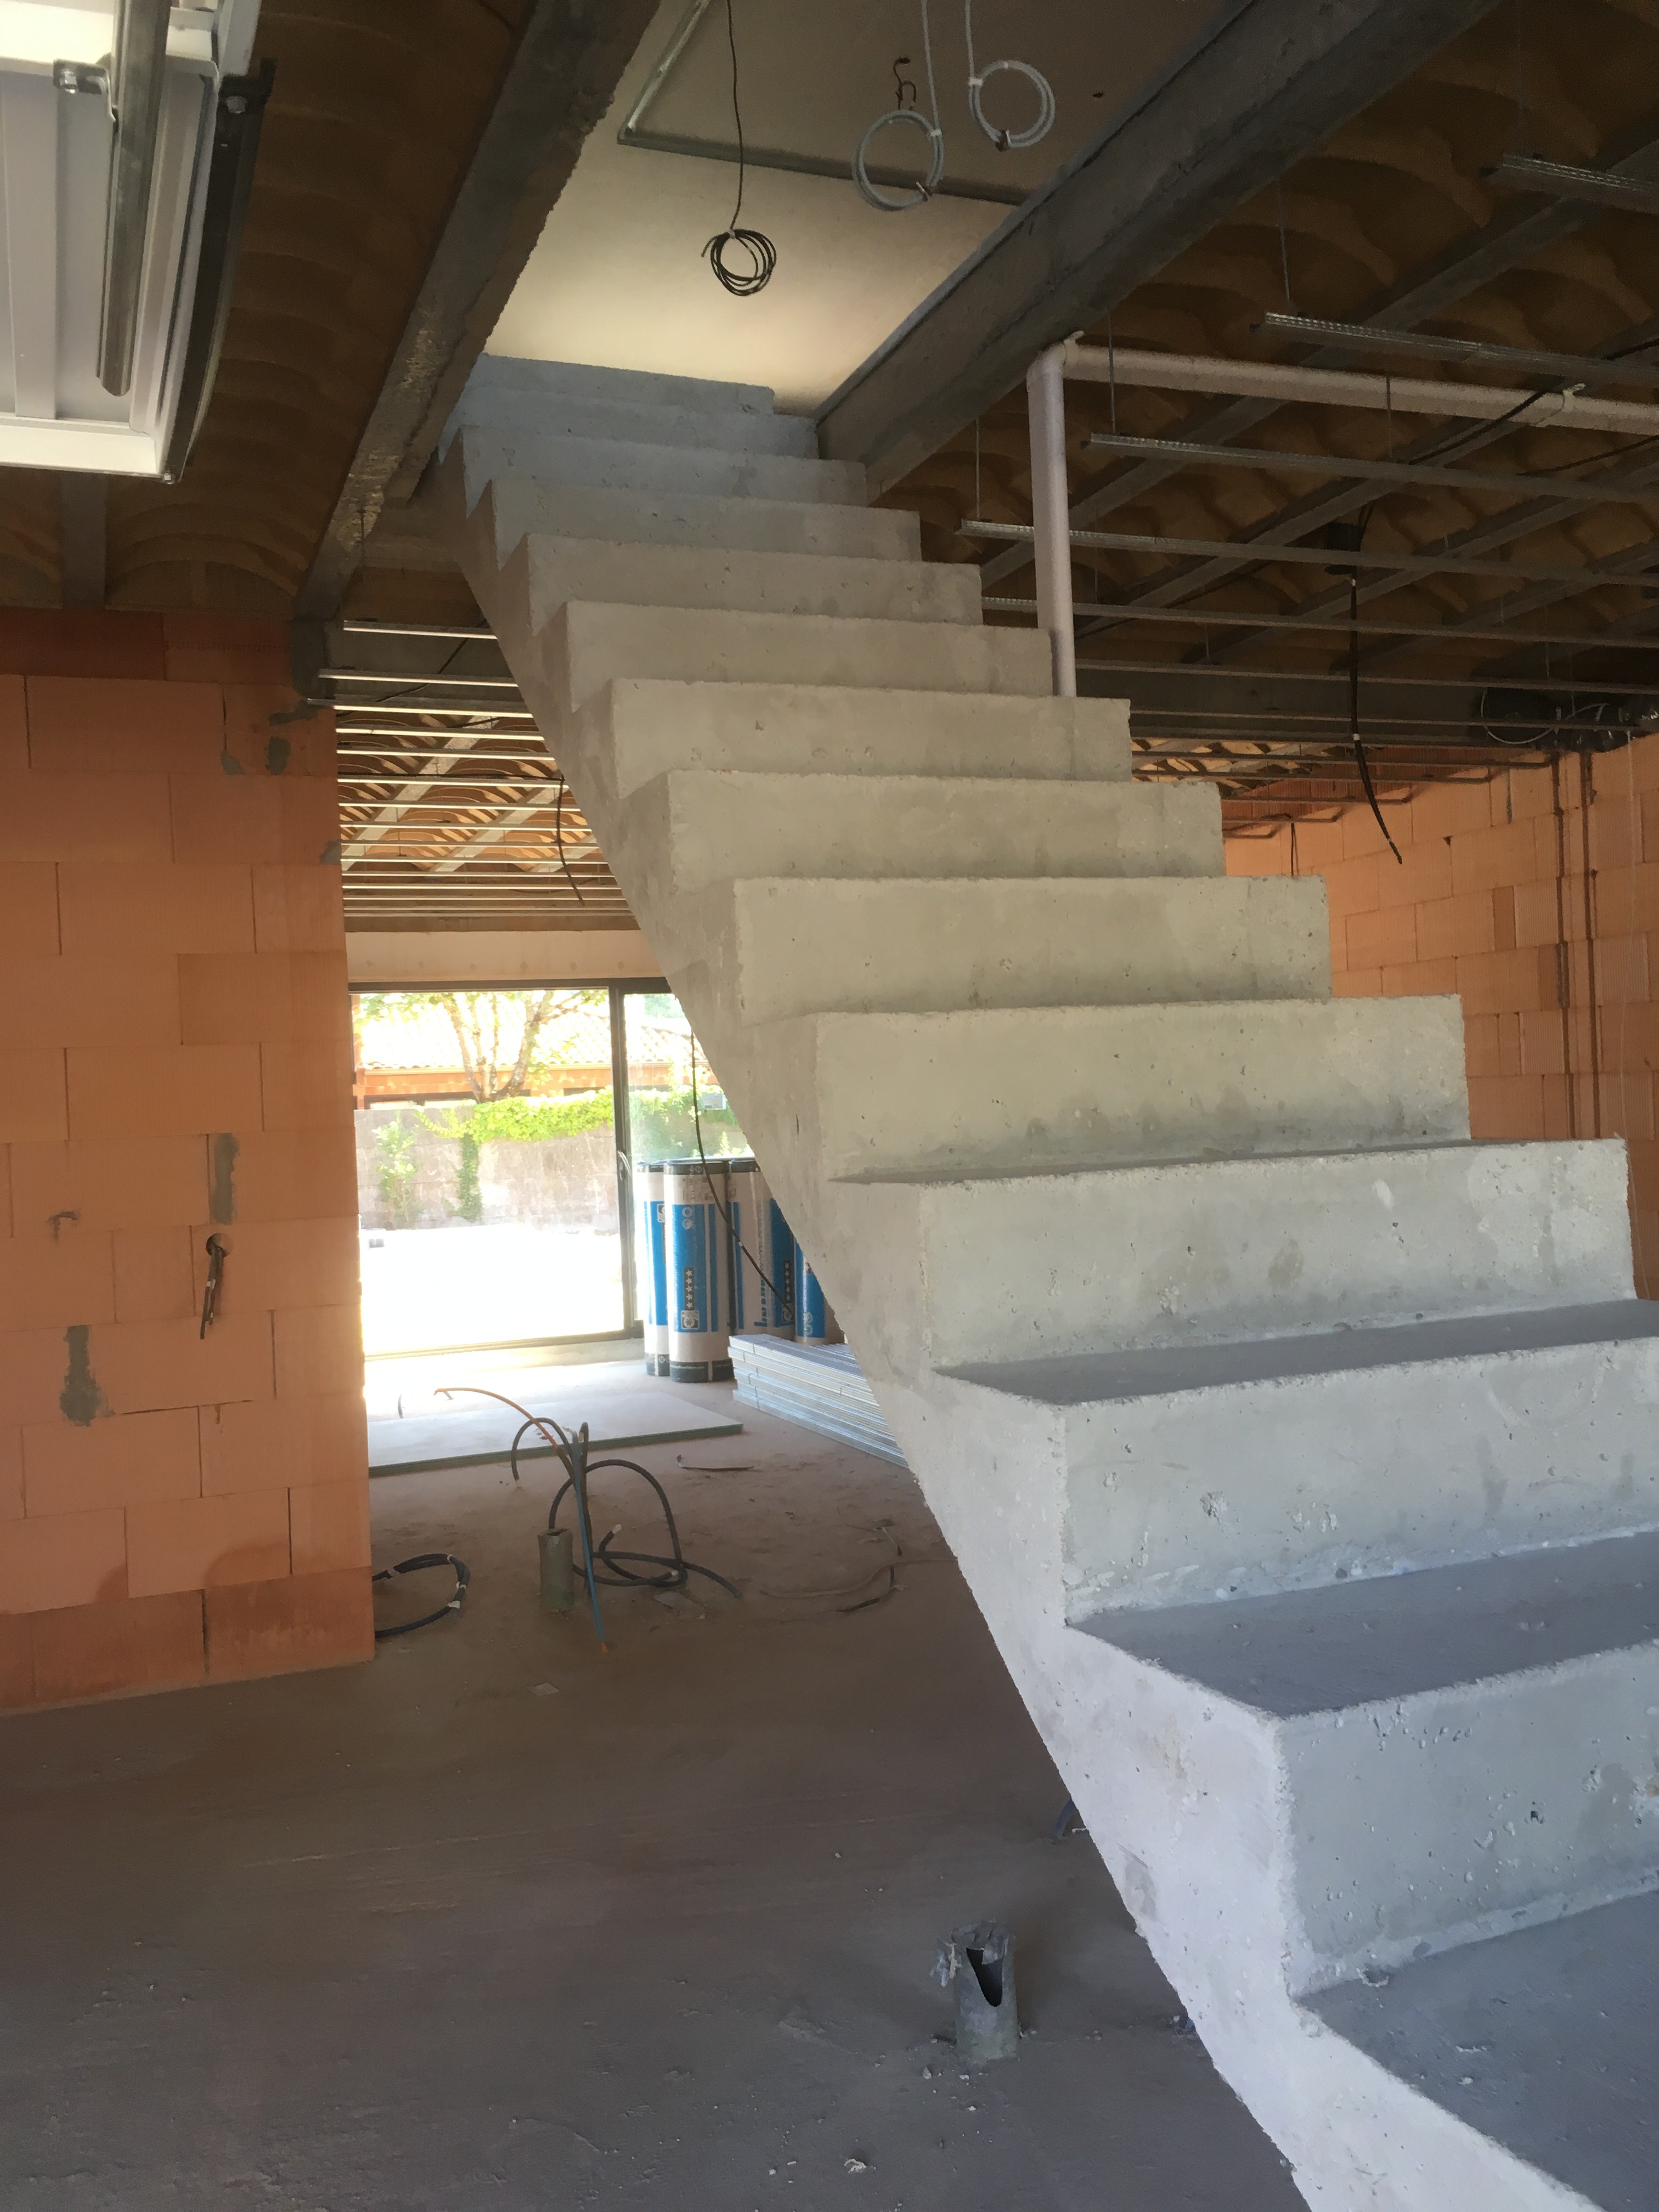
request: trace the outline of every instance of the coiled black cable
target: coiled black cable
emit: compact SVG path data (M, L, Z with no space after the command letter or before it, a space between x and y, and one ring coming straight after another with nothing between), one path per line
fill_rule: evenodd
M520 1415L521 1424L510 1449L513 1480L520 1481L519 1451L527 1430L537 1429L566 1470L567 1479L554 1498L547 1526L552 1530L558 1507L567 1492L574 1491L583 1572L601 1650L608 1649L598 1593L601 1580L613 1586L641 1586L665 1589L683 1588L690 1573L702 1574L740 1600L743 1593L724 1577L685 1559L667 1496L655 1477L636 1463L621 1460L588 1462L589 1430L586 1423L571 1432L550 1418L539 1416L503 1395L476 1385L441 1388L436 1395L475 1395L489 1396ZM668 1556L614 1551L614 1531L595 1545L587 1491L588 1474L609 1467L623 1467L642 1476L655 1491L664 1512L672 1551ZM663 1571L656 1577L635 1575L620 1565L624 1559L654 1566ZM601 1559L612 1571L601 1577L594 1563Z
M441 1607L418 1619L374 1630L375 1641L386 1640L434 1623L461 1609L470 1581L470 1571L465 1563L452 1553L433 1552L416 1555L374 1573L371 1578L373 1583L388 1582L392 1577L447 1565L455 1571L455 1591Z
M745 151L738 93L738 57L732 16L732 0L725 0L732 71L732 106L738 155L738 175L737 196L732 216L726 230L709 238L703 250L719 282L728 293L739 297L751 296L764 289L776 268L776 247L764 234L740 225L745 178ZM749 256L749 267L727 264L726 252L731 246Z

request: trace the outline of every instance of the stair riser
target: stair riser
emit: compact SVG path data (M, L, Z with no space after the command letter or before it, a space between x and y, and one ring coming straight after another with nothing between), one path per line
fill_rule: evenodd
M1370 1369L1198 1390L1048 1413L1031 1407L1034 1426L1060 1423L1069 1470L1068 1611L1079 1619L1110 1605L1194 1603L1224 1593L1250 1595L1600 1537L1659 1523L1659 1457L1652 1450L1655 1407L1659 1404L1659 1343L1644 1340Z
M748 499L677 497L583 486L538 486L512 482L480 488L492 518L496 561L503 563L526 536L534 532L620 546L633 544L701 546L712 549L898 561L920 559L918 519L899 511Z
M946 1365L1237 1340L1455 1315L1610 1301L1633 1296L1623 1146L1607 1142L1474 1147L1127 1169L1096 1176L841 1189L834 1208L865 1271L856 1310L896 1304L887 1360ZM883 1280L905 1287L884 1303Z
M810 419L748 410L711 410L512 391L500 393L490 408L491 433L506 437L573 438L667 448L763 454L817 460L816 432Z
M617 545L533 534L525 540L530 625L538 629L572 598L659 609L751 611L775 616L823 616L978 628L981 616L976 574L926 563L796 554L748 552L666 545Z
M667 495L684 494L724 498L757 497L771 501L823 502L842 507L863 504L863 471L855 465L761 453L732 453L629 442L549 436L534 432L494 429L466 433L466 471L470 482L479 486L490 478L515 477L538 484L585 485Z
M876 690L909 690L923 686L944 692L988 691L1033 697L1048 696L1050 680L1046 639L1017 633L901 623L592 605L572 601L541 633L544 664L561 680L562 711L578 708L615 678L644 676L685 682L838 684ZM510 592L517 589L511 566L502 580Z
M1518 2212L1566 2212L1557 2191L1419 2100L1294 2004L1287 1994L1291 1850L1278 1738L1263 1717L1083 1635L1042 1627L1052 1573L1045 1539L1060 1529L1043 1441L984 1405L985 1395L937 1381L927 1389L925 1412L910 1388L881 1391L882 1403L989 1623L1015 1681L1138 1928L1178 1990L1215 2064L1305 2176L1317 2175L1328 2212L1445 2212L1452 2206ZM1422 2192L1382 2193L1376 2177L1393 2173L1402 2141L1424 2161Z
M1298 1990L1325 1986L1370 1966L1399 1966L1427 1946L1438 1949L1652 1886L1659 1869L1659 1645L1597 1653L1563 1666L1465 1685L1382 1705L1310 1717L1283 1727L1297 1950L1290 1972Z
M677 889L687 891L744 878L1002 879L1223 878L1224 865L1218 818L1209 793L1196 787L1146 784L1084 787L1042 782L753 775L678 771L665 778L665 799L653 795L651 830L668 842ZM1322 884L1302 878L1315 927L1327 927Z
M927 1014L976 1009L1111 1007L1246 1000L1324 1000L1330 986L1328 940L1320 886L1277 879L1013 880L744 883L708 902L732 916L727 973L736 977L738 1015L751 1025L817 1012Z
M1132 771L1127 709L1124 702L857 690L763 684L670 683L619 678L582 714L585 742L608 757L607 781L623 798L672 769L926 776L944 786L950 778L1047 778L1127 782ZM1219 805L1214 790L1188 791L1169 792L1208 821L1212 849L1220 850Z
M815 1086L823 1135L817 1169L825 1176L1010 1171L1454 1140L1468 1136L1459 1001L1344 1000L1309 1004L1060 1009L933 1017L835 1017L776 1026L777 1076Z

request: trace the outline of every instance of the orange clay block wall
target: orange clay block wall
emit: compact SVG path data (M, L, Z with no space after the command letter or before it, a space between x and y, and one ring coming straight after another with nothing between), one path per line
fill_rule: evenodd
M0 1707L12 1707L368 1659L372 1650L349 1032L331 718L297 716L282 625L195 617L8 612L0 615ZM219 1319L199 1332L209 1235L227 1247Z
M1617 752L1501 775L1491 782L1431 787L1383 811L1404 861L1397 865L1366 809L1227 839L1230 873L1320 873L1328 888L1335 991L1348 994L1458 994L1463 1001L1473 1134L1483 1139L1624 1136L1629 1148L1638 1290L1659 1296L1659 1145L1655 1142L1659 1034L1659 738L1645 738Z

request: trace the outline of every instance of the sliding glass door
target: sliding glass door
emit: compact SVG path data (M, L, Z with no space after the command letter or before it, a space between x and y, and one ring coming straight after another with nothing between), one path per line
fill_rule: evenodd
M667 1157L696 1157L698 1130L708 1158L747 1149L676 999L647 983L469 992L386 991L355 999L356 1118L365 1347L369 1355L538 1344L638 1334L641 1308L635 1281L635 1217L644 1164Z

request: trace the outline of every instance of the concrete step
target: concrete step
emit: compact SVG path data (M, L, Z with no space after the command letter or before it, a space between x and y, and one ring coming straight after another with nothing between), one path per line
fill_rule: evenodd
M1217 811L1199 783L1063 783L1056 780L775 774L679 768L637 793L629 812L636 836L659 838L672 860L675 888L686 891L725 880L752 877L815 878L1223 878L1224 863ZM1313 890L1319 927L1326 927L1322 889L1317 878L1301 878Z
M1021 1449L1059 1453L1066 1468L1066 1613L1074 1620L1114 1606L1173 1604L1300 1588L1551 1544L1583 1541L1659 1522L1659 1456L1652 1449L1655 1403L1659 1403L1659 1304L1632 1300L1202 1345L1016 1362L963 1364L951 1376L973 1390L985 1420L1023 1438Z
M920 558L919 518L899 510L613 489L587 485L555 485L487 480L466 485L468 511L484 498L498 564L506 561L523 538L533 532L615 544L690 545L762 553L811 554L911 562ZM456 447L456 467L464 467L466 447L464 440Z
M620 678L657 677L685 681L837 684L856 689L983 692L1047 697L1051 678L1047 639L1031 633L860 618L628 606L572 600L550 621L537 638L540 662L559 686L562 713L578 708L606 684ZM507 604L525 605L511 566L501 580Z
M861 1268L902 1271L916 1283L896 1340L883 1334L883 1364L896 1369L1091 1354L1100 1351L1188 1345L1632 1298L1633 1291L1623 1144L1609 1141L1466 1145L990 1177L946 1177L842 1188L839 1194Z
M490 410L490 429L502 436L566 438L628 443L659 448L703 449L738 453L784 455L816 461L819 456L815 427L810 419L753 410L695 407L625 395L600 397L568 391L547 392L526 388L505 390L496 396Z
M617 675L580 717L582 741L605 788L622 799L674 769L926 778L942 802L953 778L1127 783L1132 773L1128 714L1125 702L764 683L664 681ZM1182 815L1207 815L1217 872L1221 866L1220 804L1212 789L1182 789Z
M981 618L978 573L970 567L829 555L711 549L702 546L614 544L583 538L561 538L538 532L529 535L509 559L509 568L523 562L527 577L528 620L537 629L573 598L656 608L753 611L780 616L873 617L908 623L979 627Z
M1607 1903L1407 1966L1376 1987L1360 1980L1309 1999L1307 2010L1416 2097L1437 2108L1456 2136L1480 2140L1489 2160L1481 2198L1463 2193L1456 2201L1471 2207L1478 2201L1511 2212L1650 2211L1659 2156L1653 2053L1659 2038L1659 1897L1649 1893Z
M476 480L514 477L540 484L584 485L640 491L662 496L683 495L859 506L865 502L865 476L861 465L797 456L599 438L583 438L492 423L489 429L465 428L467 475Z
M529 392L548 399L620 404L713 413L773 414L775 397L769 387L572 362L544 361L486 354L476 363L452 421L452 426L493 418L497 402L512 395Z
M1280 1843L1291 1941L1288 1979L1298 1992L1398 1968L1413 1958L1560 1912L1565 1899L1615 1897L1659 1881L1659 1535L1650 1532L1243 1600L1106 1612L1079 1625L1083 1631L1267 1721L1281 1776Z
M1003 1172L1435 1143L1468 1138L1461 1002L1453 997L1042 1008L919 1013L818 1013L750 1030L749 1053L758 1078L774 1095L798 1102L805 1144L812 1101L817 1133L809 1149L813 1174L830 1178L960 1172Z
M975 879L744 880L710 896L725 970L735 987L738 1018L753 1024L820 1012L935 1015L972 1008L1085 1009L1197 1002L1328 1000L1330 986L1329 939L1322 886L1316 878L984 878Z

